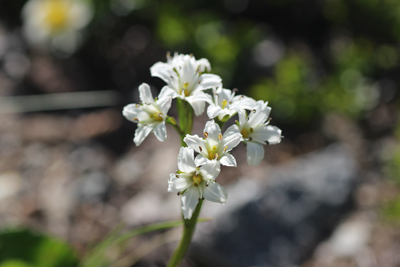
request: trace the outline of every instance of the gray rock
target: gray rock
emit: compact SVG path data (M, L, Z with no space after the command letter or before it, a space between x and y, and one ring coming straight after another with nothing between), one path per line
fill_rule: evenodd
M351 194L354 189L358 171L355 161L342 145L332 145L325 149L308 155L284 165L272 168L265 167L260 175L262 179L253 178L249 179L243 178L238 183L227 188L229 198L226 205L212 205L212 212L209 205L205 205L202 215L211 215L215 219L210 223L199 224L195 238L195 243L190 251L190 257L202 266L265 266L282 267L299 265L311 254L316 245L328 235L341 218L351 207Z

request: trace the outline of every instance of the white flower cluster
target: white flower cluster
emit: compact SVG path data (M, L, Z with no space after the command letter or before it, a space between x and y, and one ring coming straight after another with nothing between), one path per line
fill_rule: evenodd
M278 144L281 140L281 130L274 126L269 125L270 120L268 119L271 109L264 101L256 101L249 97L242 95L235 96L235 90L223 89L220 76L203 73L211 70L209 61L205 59L196 60L194 56L175 53L173 57L167 56L167 63L159 62L151 67L151 74L164 80L166 84L155 101L152 96L148 84L143 84L139 87L141 104L130 104L124 108L123 115L128 119L139 124L135 134L134 142L138 146L153 131L158 140L165 141L167 137L165 124L172 99L179 98L190 103L197 117L205 111L206 103L210 104L206 112L210 119L206 124L203 133L203 137L187 134L183 139L187 146L181 148L178 157L178 171L170 175L168 191L176 193L181 196L182 211L185 219L190 219L200 198L219 203L225 203L227 199L227 193L223 187L216 183L216 179L220 172L220 165L236 167L236 160L229 152L241 142L245 143L247 150L247 161L249 165L258 165L265 155L263 145L270 144ZM222 124L237 114L239 119L222 134L220 126L215 120ZM212 90L212 95L205 92L208 88ZM198 153L196 158L194 152Z

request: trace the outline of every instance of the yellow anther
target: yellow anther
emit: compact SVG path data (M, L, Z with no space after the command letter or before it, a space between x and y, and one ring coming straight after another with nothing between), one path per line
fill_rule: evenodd
M217 153L215 153L215 159L218 159L219 158L219 154Z
M250 127L249 129L251 134L252 133L254 132L254 129Z
M197 174L192 177L193 182L193 186L196 187L198 187L202 181L202 178L200 174Z
M203 133L203 134L206 139L208 137L208 133L206 132Z
M223 150L225 153L227 151L228 147L229 146L225 146Z
M228 102L225 98L222 102L222 109L224 109L228 103Z
M138 121L138 119L139 118L135 117L131 120L134 121Z
M223 137L221 133L219 133L218 138L220 141L224 138Z

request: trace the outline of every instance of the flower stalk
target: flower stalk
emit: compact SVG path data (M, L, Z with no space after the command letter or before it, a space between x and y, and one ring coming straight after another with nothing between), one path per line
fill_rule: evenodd
M204 200L200 200L193 214L191 219L187 219L181 218L184 222L183 234L180 242L177 248L171 257L167 265L167 267L174 267L179 266L180 261L183 259L191 242L192 237L195 230L196 225L198 217L200 213L203 201Z

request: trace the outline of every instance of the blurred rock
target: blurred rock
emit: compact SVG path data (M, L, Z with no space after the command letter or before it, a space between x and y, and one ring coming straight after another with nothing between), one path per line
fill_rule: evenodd
M244 177L237 183L227 188L229 198L226 205L205 205L201 215L214 217L213 221L199 225L195 238L196 243L190 254L193 259L200 264L205 263L209 266L271 266L278 267L299 265L310 255L317 244L326 237L350 207L349 203L351 198L358 172L355 161L342 145L332 145L324 150L310 154L292 162L273 168L263 167L261 172L254 173L257 177L248 178Z
M78 197L79 200L84 201L98 201L104 198L108 188L110 179L107 175L101 172L97 171L98 172L92 172L80 178L75 184Z

